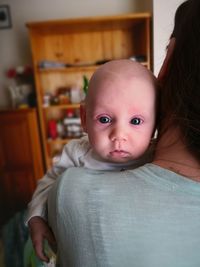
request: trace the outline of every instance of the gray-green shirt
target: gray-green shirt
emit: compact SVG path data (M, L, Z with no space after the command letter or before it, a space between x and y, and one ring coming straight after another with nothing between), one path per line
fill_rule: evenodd
M62 267L133 267L200 267L200 184L177 174L152 164L147 164L139 168L121 172L107 171L97 171L80 168L70 168L58 179L49 196L49 220L57 239Z

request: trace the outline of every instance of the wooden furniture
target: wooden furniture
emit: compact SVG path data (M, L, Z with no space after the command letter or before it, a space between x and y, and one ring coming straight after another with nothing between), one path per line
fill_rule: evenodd
M19 210L25 208L30 200L38 179L42 177L44 173L43 162L37 120L36 109L32 108L33 109L5 110L0 111L0 164L0 194L1 222Z
M146 67L151 68L151 17L149 13L137 13L135 14L128 14L113 16L95 17L50 21L26 23L29 30L37 92L37 98L42 136L42 142L44 151L46 167L50 167L52 162L52 158L62 147L69 139L68 137L60 138L56 138L56 134L49 132L49 122L53 120L62 121L66 115L66 110L73 109L78 113L79 103L73 104L58 104L56 105L46 104L46 99L55 94L59 89L77 87L81 90L83 83L83 77L84 75L89 79L94 71L100 64L112 59L131 58L141 61Z

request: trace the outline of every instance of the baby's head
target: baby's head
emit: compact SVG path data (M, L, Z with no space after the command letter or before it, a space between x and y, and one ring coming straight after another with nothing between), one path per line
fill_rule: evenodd
M145 152L148 147L155 128L156 112L156 102L155 79L151 72L139 63L129 60L114 60L107 63L98 68L91 78L89 84L88 92L83 110L82 119L83 128L88 134L89 140L93 148L98 155L105 160L112 162L127 162L139 158Z

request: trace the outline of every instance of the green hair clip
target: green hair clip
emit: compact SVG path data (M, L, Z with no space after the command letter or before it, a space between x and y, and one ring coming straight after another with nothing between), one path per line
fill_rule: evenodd
M85 95L87 95L89 83L89 81L86 75L83 75L83 90Z

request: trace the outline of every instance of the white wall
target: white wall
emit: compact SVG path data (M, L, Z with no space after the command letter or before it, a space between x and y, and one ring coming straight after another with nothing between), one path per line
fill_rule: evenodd
M154 61L154 71L155 75L157 75L162 64L163 60L165 56L166 47L168 43L169 37L172 32L174 24L174 17L176 9L183 0L153 0L153 21L154 19L153 26L153 33L154 31L153 37L153 41L154 45L153 49L154 57L153 55Z
M54 19L61 19L65 18L89 16L102 15L111 15L123 13L146 11L151 11L152 7L152 0L78 0L13 0L0 0L0 5L4 4L8 4L10 7L13 25L11 29L0 30L0 108L6 107L10 105L8 94L7 86L9 82L5 77L5 70L13 66L27 64L31 62L30 48L29 46L28 33L25 24L28 21L32 21Z

